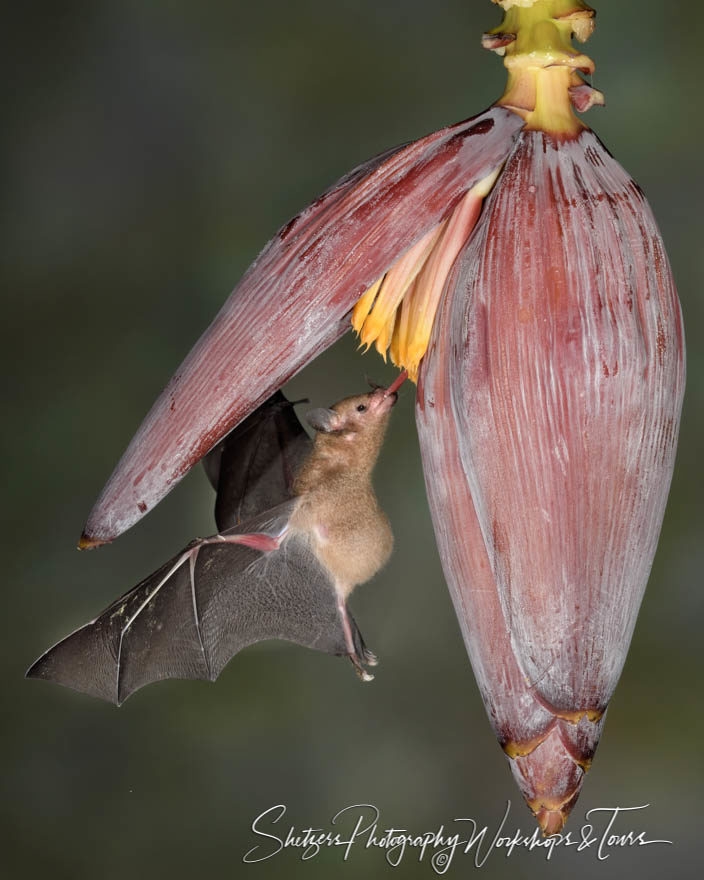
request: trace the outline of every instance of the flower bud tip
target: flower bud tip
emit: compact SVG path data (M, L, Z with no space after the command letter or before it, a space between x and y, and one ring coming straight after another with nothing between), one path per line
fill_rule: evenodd
M94 538L92 538L83 533L80 538L77 547L80 550L90 550L104 545L109 542Z
M565 824L567 816L560 811L542 809L536 814L536 818L541 829L544 837L548 837L560 833Z

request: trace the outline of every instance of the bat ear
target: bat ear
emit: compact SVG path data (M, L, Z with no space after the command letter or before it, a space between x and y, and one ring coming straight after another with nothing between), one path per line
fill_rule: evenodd
M324 433L330 433L339 429L340 417L338 413L331 409L320 408L309 411L305 416L308 422L316 431Z

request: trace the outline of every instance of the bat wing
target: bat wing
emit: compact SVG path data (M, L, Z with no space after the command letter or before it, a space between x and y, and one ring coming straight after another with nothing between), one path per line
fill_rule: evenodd
M348 655L364 678L363 663L376 663L336 591L329 572L321 565L303 534L287 531L287 523L296 501L248 522L247 527L195 542L107 608L97 618L65 638L38 659L28 671L27 677L46 679L120 705L130 694L147 684L166 678L215 680L232 657L249 644L279 638L334 655Z
M271 397L221 441L204 459L204 466L211 483L216 490L215 519L219 532L240 525L255 516L293 497L293 483L299 467L311 452L313 443L296 416L293 405L280 390Z

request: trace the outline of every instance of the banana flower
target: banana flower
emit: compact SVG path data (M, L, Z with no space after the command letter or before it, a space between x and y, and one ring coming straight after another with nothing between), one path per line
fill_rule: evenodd
M581 0L494 0L505 9L503 24L483 37L484 46L504 56L509 81L503 97L485 113L378 156L350 173L282 228L252 265L150 411L99 498L80 541L84 548L110 542L152 508L204 454L252 410L350 327L417 381L417 420L427 488L442 563L471 661L490 720L525 799L546 835L560 831L577 797L598 743L607 707L622 669L659 536L674 463L684 382L684 339L679 302L661 237L643 193L572 109L585 110L604 99L581 78L594 64L571 45L592 33L594 12Z

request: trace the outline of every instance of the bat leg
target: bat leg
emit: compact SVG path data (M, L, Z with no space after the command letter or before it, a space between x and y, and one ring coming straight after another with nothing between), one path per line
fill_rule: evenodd
M365 669L365 665L375 666L379 663L376 655L367 648L355 623L349 614L343 597L338 595L338 609L343 627L348 656L360 680L364 682L372 681L375 677Z
M347 610L347 616L350 621L353 632L353 641L356 648L356 653L365 666L370 666L375 667L380 663L377 655L367 647L362 636L355 623Z

